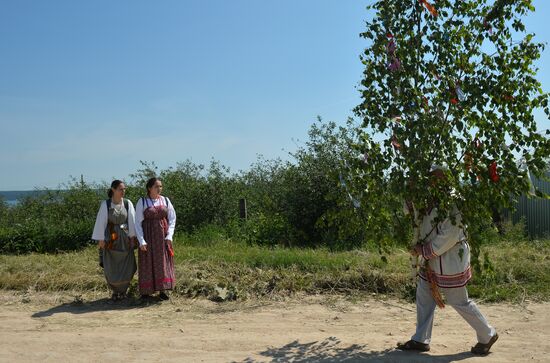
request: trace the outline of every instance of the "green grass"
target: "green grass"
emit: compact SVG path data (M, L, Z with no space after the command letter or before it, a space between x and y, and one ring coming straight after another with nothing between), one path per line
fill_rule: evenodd
M550 301L550 240L534 240L532 241L503 241L483 248L489 255L489 266L480 274L474 275L473 283L469 286L469 291L472 296L480 296L489 301L522 301L526 299Z
M175 243L177 284L174 294L193 297L198 296L217 297L217 287L224 287L231 298L244 299L258 297L279 297L299 292L312 294L323 293L334 293L354 295L368 293L381 293L411 300L414 295L414 286L409 278L408 253L395 247L387 257L389 262L384 263L377 251L359 250L344 252L334 252L324 249L296 249L249 246L226 239L222 234L210 232L206 235L200 233L194 236L182 235L177 237ZM540 241L500 242L486 246L483 250L489 253L490 258L481 274L477 273L468 288L472 297L488 301L503 301L518 302L526 299L550 301L550 240ZM97 265L97 250L92 246L81 251L60 254L0 255L0 289L51 291L69 290L74 291L107 291L102 271ZM132 291L136 289L134 281Z

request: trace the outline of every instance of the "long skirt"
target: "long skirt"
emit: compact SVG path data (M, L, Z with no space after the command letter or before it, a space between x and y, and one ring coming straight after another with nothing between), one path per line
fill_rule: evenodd
M114 230L117 234L118 238L112 242L111 248L109 248L109 241L105 249L101 250L105 278L111 289L116 293L126 293L132 279L137 269L136 264L134 250L133 246L130 242L125 232L121 229L119 225L114 225Z
M139 250L138 254L139 274L139 290L141 295L149 295L157 291L172 290L175 284L174 263L173 257L170 253L168 246L169 242L164 240L164 229L160 220L156 219L149 219L145 218L143 222L144 237L147 242L147 251L143 251Z

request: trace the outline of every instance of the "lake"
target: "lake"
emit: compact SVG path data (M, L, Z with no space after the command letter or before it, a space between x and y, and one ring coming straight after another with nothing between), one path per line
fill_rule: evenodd
M24 198L29 197L37 196L46 192L43 190L34 190L30 191L0 191L0 198L4 200L7 204L9 206L14 206L18 204L20 200Z

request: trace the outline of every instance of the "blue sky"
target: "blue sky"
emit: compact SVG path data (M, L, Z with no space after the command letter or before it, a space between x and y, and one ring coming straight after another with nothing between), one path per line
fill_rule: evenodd
M0 168L0 190L27 190L36 187L54 187L82 174L89 181L109 181L114 177L124 179L139 168L139 160L153 161L163 169L187 158L206 164L212 157L235 170L247 169L260 153L268 158L287 157L287 152L296 149L296 140L305 140L308 128L318 115L327 120L344 122L360 99L356 88L361 78L362 67L358 57L366 44L359 36L367 19L366 0L289 0L267 1L250 0L78 1L0 0ZM536 33L539 41L550 42L550 34L545 23L550 15L550 1L534 0L537 12L527 19L528 29ZM541 60L539 77L545 90L550 90L550 51L548 47ZM547 129L548 120L541 120L538 125Z

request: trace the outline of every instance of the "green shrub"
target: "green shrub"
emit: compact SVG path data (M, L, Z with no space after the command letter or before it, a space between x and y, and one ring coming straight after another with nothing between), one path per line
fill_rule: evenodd
M106 188L92 187L83 183L72 181L62 190L48 190L33 197L22 199L19 204L8 209L0 222L0 253L6 253L50 252L65 251L78 249L89 244L99 204L102 198L101 194Z
M153 162L142 162L142 167L126 181L126 197L136 203L140 197L145 195L145 183L149 177L158 176L162 178L164 186L163 194L170 198L177 212L176 231L192 243L207 244L212 240L227 239L265 246L325 247L331 250L348 250L365 246L375 246L384 256L392 246L407 246L411 236L411 229L400 211L402 200L385 198L391 205L383 206L365 201L360 205L354 205L350 197L359 199L364 186L354 185L347 176L351 172L348 161L358 159L350 147L357 139L351 119L346 126L339 127L333 122L324 123L320 120L311 127L308 140L293 153L289 162L278 159L269 160L261 157L247 170L236 173L214 160L207 166L187 160L165 170L159 170ZM90 185L80 181L72 180L58 190L48 190L22 200L13 208L0 201L0 253L52 252L78 249L88 244L100 201L106 198L107 185ZM473 257L479 271L482 267L479 246L496 242L503 239L520 240L525 239L522 225L510 226L504 224L504 236L499 236L491 226L491 220L489 216L475 225L469 225L470 238L482 242L474 244ZM239 219L239 201L246 198L248 215L246 220ZM364 228L374 218L382 223L370 223L371 229ZM383 193L384 185L375 187Z

